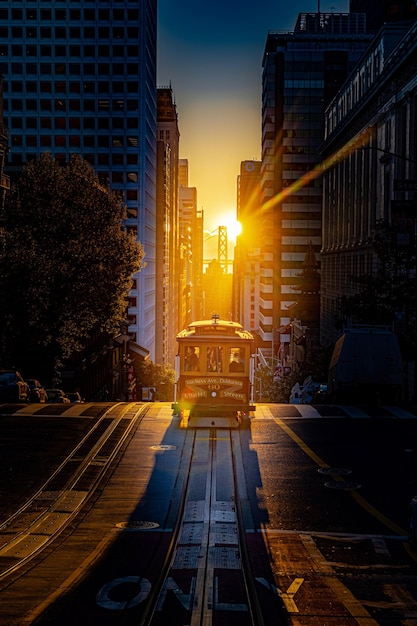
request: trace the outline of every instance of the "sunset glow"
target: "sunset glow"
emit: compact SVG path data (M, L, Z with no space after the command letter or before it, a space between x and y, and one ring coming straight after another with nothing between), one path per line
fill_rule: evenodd
M240 222L235 219L234 217L229 217L222 225L226 226L228 239L235 242L237 237L241 234L242 230L242 226Z

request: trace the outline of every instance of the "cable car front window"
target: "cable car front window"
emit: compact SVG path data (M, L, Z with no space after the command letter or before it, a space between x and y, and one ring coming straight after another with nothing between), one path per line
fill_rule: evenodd
M206 367L208 372L223 372L223 350L222 346L211 346L207 348L207 360Z

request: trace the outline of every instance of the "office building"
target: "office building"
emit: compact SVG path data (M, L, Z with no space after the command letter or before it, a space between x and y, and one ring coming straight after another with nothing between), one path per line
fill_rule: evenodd
M354 319L349 319L343 306L344 298L357 294L362 288L357 278L375 273L379 262L374 248L375 232L379 223L383 222L397 228L395 239L391 243L399 258L406 248L415 243L417 167L417 23L387 23L379 32L355 69L325 113L325 141L322 147L322 159L327 163L323 177L323 241L321 259L321 335L323 344L331 345ZM415 319L415 304L412 297L402 302L399 297L397 313L406 315L408 321ZM376 323L382 309L376 305L372 323ZM391 324L395 322L394 316L385 322ZM415 266L411 266L411 275L415 275Z
M178 303L180 272L180 266L178 255L180 237L179 222L179 138L178 117L171 87L163 87L157 89L157 188L156 235L156 276L155 363L173 366L176 352L176 335L178 331Z
M0 75L0 221L1 219L1 212L3 208L6 195L10 188L10 178L4 172L8 151L9 153L9 130L3 120L3 77Z
M177 259L180 264L180 287L178 297L178 302L179 321L178 332L191 322L202 318L204 309L202 286L203 258L203 232L204 216L203 211L198 209L197 202L197 188L188 186L188 178L189 168L187 159L180 159L179 172L179 183L180 245L177 251Z
M71 153L79 153L92 165L102 182L116 192L123 194L127 207L126 227L133 231L144 247L146 266L135 278L129 297L128 319L130 338L150 352L152 359L155 353L155 250L156 198L156 40L157 0L120 0L110 3L106 0L85 0L81 3L68 0L35 2L28 0L3 0L0 4L0 71L5 80L4 117L10 129L11 145L7 170L12 175L17 173L25 162L35 159L43 152L49 152L58 162L67 162Z
M261 192L262 196L262 207L259 218L261 230L259 244L261 249L260 266L259 339L265 348L278 344L282 355L288 354L289 340L288 325L291 320L291 310L300 294L299 279L306 257L313 252L318 263L321 243L322 184L319 165L321 158L318 151L324 136L323 116L325 108L356 64L372 37L366 33L365 16L360 14L318 13L299 14L294 33L270 32L267 38L263 61L262 146ZM273 330L280 332L280 341L273 342Z
M240 223L242 230L236 241L233 269L233 319L240 322L245 328L256 334L259 324L260 242L260 219L261 199L260 195L261 169L261 162L248 160L241 162L240 173L237 180L237 219Z

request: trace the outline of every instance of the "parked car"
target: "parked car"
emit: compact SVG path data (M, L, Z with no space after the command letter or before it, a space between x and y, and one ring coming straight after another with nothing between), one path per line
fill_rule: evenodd
M45 389L48 399L48 403L70 403L70 401L63 390L59 389Z
M37 379L33 379L29 378L30 379L26 379L26 383L29 385L30 391L30 402L43 403L47 402L47 395L45 389Z
M66 395L72 404L73 403L84 403L84 400L83 400L78 392L67 392Z
M417 495L410 501L409 512L409 521L408 530L409 540L409 544L412 549L417 551Z
M0 403L11 402L29 402L30 390L28 385L18 371L14 369L8 370L0 370Z

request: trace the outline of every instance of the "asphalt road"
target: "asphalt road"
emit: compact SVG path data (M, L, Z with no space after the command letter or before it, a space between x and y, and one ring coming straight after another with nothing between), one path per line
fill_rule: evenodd
M283 607L287 622L296 626L337 626L357 624L397 626L417 622L417 557L408 550L406 540L407 508L410 498L417 493L417 417L396 409L258 405L255 417L245 423L240 433L245 492L243 508L249 554L259 595L268 603L272 596ZM2 626L105 624L140 624L141 607L161 567L160 555L168 550L177 516L183 479L178 472L185 453L185 428L170 415L169 404L153 403L83 509L54 542L17 572L0 581L0 613ZM0 408L0 524L57 468L109 407L105 403L61 409L46 407ZM6 541L7 528L0 526L0 540ZM7 558L0 551L0 564Z

